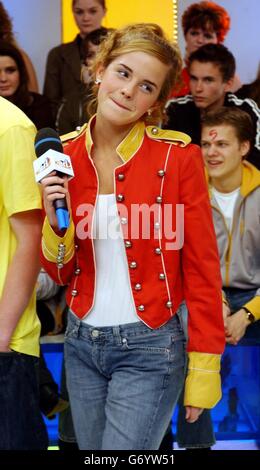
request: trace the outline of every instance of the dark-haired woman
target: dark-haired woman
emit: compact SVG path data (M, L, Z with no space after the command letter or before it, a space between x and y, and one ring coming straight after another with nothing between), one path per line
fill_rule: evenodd
M38 93L29 91L29 87L28 84L29 80L26 66L21 53L14 45L4 41L0 41L0 95L13 103L25 113L35 125L37 129L44 127L54 127L54 121L52 117L50 104L47 98Z
M25 51L18 46L15 40L13 31L12 22L2 2L0 0L0 40L3 40L13 45L18 48L23 58L26 68L28 76L28 89L34 92L38 92L38 83L36 73L33 65L30 58Z

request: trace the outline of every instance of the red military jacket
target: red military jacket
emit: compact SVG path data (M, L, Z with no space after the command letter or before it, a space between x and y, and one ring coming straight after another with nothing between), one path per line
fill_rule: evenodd
M169 320L176 312L181 302L185 299L189 313L188 331L189 335L188 350L194 354L206 353L219 356L224 349L224 334L222 314L221 279L217 248L208 194L200 148L189 143L190 139L187 135L150 126L146 128L143 122L138 122L116 149L123 162L114 172L114 184L129 270L129 279L138 317L151 328L158 328ZM92 223L98 191L98 178L91 156L91 122L82 132L65 146L65 151L71 158L75 176L69 183L72 224L63 237L58 236L45 220L43 232L42 261L45 268L57 283L68 284L67 301L70 308L80 319L92 309L95 296L95 260L92 233ZM144 211L137 210L141 204Z

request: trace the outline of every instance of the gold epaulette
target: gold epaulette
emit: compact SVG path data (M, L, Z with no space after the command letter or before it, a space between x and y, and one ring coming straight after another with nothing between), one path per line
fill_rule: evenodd
M191 138L187 134L180 132L172 130L164 129L162 129L156 126L147 126L146 128L146 132L148 136L152 139L161 140L167 142L165 143L169 143L183 147L185 147L191 142Z
M61 141L63 145L66 145L71 141L79 137L85 130L88 124L87 123L83 125L83 126L76 130L65 134L61 136L60 137Z

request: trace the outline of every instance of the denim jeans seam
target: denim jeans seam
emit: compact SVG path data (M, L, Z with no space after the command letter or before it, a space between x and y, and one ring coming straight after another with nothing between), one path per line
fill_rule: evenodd
M167 385L165 388L163 384L160 397L157 401L157 406L152 415L152 418L150 422L150 428L148 428L148 432L145 439L144 440L144 444L143 449L146 449L147 447L147 443L149 442L151 433L154 429L154 425L157 419L158 412L162 403L164 394L166 389L169 384L169 379ZM165 378L167 374L165 374L164 380ZM168 371L169 373L169 369L168 367Z
M120 397L119 404L116 410L118 414L117 418L123 414L126 419L122 424L126 430L128 424L130 432L136 427L137 421L143 409L142 399L147 399L147 407L140 425L135 431L139 435L130 433L121 437L116 426L111 422L108 431L113 433L105 436L104 448L108 449L113 439L117 439L116 446L125 441L125 446L137 446L130 449L151 449L158 445L167 420L171 413L173 404L177 397L179 389L179 380L175 380L175 372L173 365L181 362L182 350L178 346L178 354L173 354L174 337L182 339L182 333L178 330L171 328L155 332L156 337L150 341L148 331L137 342L132 334L130 342L139 343L139 347L135 348L135 353L128 352L123 343L117 344L111 328L102 329L82 325L80 336L76 338L71 335L65 339L65 349L67 364L69 370L68 381L71 396L74 398L73 409L77 431L78 442L81 449L96 449L99 445L99 436L102 430L103 417L101 411L108 397L105 390L106 385L104 380L97 374L98 364L103 367L111 373L121 371L121 374L116 374L114 379L115 389L111 388L111 398ZM133 399L132 394L134 390L137 407L134 416L134 423L127 412L128 405ZM132 382L133 376L129 376L127 367L134 367L134 373L145 383L140 382L139 391L136 390L136 382ZM86 431L86 421L89 417L89 423L95 423L95 428L98 432L97 437L93 436L90 430ZM121 338L127 337L132 328L121 328ZM130 385L128 395L122 385L122 376L126 384ZM80 380L85 386L85 392L79 393ZM102 334L106 345L104 349L104 359L102 355ZM85 364L80 362L80 357L84 357L88 354L88 359ZM86 385L87 375L83 372L89 370L88 378L92 383ZM183 374L180 367L176 372L178 378ZM100 334L91 336L91 332L96 329ZM163 346L163 348L149 348L149 346ZM98 397L96 391L98 386L101 391ZM140 369L144 370L145 376L140 375ZM92 355L93 346L97 354ZM122 371L122 361L126 369ZM91 362L96 366L94 371ZM79 401L84 397L84 403ZM144 397L144 390L148 391ZM146 343L148 348L143 349ZM87 405L93 403L93 407ZM79 400L75 399L78 394Z
M161 348L143 347L130 347L127 345L124 349L130 352L131 351L140 351L141 353L150 354L164 354L168 356L169 356L170 350L166 348Z

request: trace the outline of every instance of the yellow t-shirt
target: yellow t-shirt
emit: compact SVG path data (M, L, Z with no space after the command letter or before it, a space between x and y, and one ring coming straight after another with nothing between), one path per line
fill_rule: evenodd
M7 271L17 246L16 239L9 223L9 217L14 214L30 210L41 209L41 198L39 189L34 179L33 168L33 161L35 157L33 144L36 130L33 124L22 111L8 101L0 97L0 298L2 293L5 281ZM36 299L34 292L25 311L21 317L13 334L10 345L13 350L27 354L37 356L39 355L39 343L40 323L36 313ZM10 292L10 296L15 295L15 292Z

